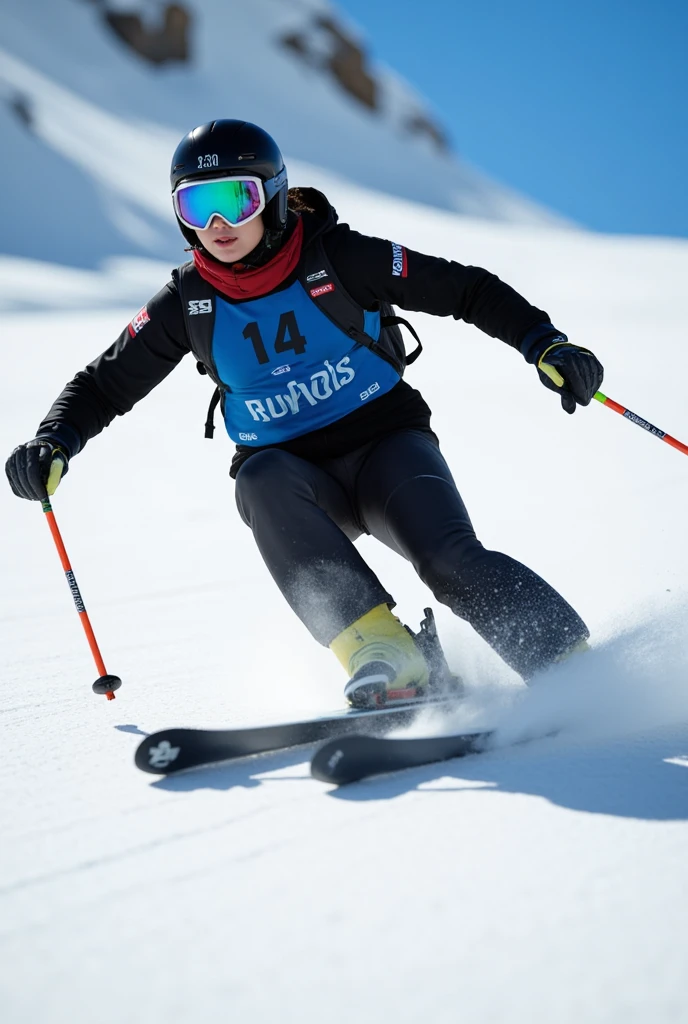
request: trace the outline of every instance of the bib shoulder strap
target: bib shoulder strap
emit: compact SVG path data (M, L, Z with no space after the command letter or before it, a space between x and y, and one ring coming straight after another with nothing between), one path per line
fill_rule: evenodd
M350 336L363 344L370 345L371 337L365 333L364 310L353 299L343 287L328 257L321 236L305 249L300 266L300 281L307 294L327 317Z
M215 372L212 357L212 343L215 319L216 293L214 288L203 279L192 262L188 262L174 270L172 276L177 285L183 312L185 325L191 348L198 362L202 363L207 373L214 378Z
M355 301L343 287L328 257L321 237L319 237L305 250L300 269L300 281L308 295L328 318L357 342L365 346L390 363L402 376L406 364L415 361L423 350L416 331L405 319L396 316L393 307L387 303L380 303L379 311L373 312L366 310ZM415 350L407 357L398 324L404 324L411 332L418 344Z
M221 401L223 389L220 385L212 354L212 345L214 330L217 294L212 286L203 279L192 262L187 262L173 271L172 278L176 282L183 312L185 325L191 349L197 360L197 369L199 373L210 376L214 380L216 387L210 401L205 426L205 437L212 440L214 432L214 415L216 407Z

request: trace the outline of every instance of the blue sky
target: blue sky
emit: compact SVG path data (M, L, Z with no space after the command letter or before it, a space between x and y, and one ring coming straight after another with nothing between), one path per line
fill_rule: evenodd
M424 95L447 130L458 153L489 174L591 228L603 231L688 236L688 0L550 0L474 0L470 3L447 0L338 0L338 7L367 34L371 55L395 68Z

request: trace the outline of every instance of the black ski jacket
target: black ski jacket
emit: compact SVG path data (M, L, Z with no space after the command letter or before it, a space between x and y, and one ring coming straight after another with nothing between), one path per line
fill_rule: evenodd
M385 239L364 235L337 221L337 214L322 194L313 189L290 190L290 206L304 221L304 248L321 234L329 258L343 287L365 310L376 310L382 301L405 309L461 319L527 354L528 336L557 335L547 313L529 304L521 295L488 271L406 249ZM38 428L37 436L47 437L63 447L71 458L118 415L123 415L160 383L191 349L177 286L172 279L155 295L109 347L67 384ZM390 391L331 424L276 446L313 461L339 456L400 428L430 430L430 409L418 391L402 380ZM234 478L244 460L261 448L238 445L230 473ZM296 278L296 271L274 291L290 286ZM222 293L223 301L233 301Z

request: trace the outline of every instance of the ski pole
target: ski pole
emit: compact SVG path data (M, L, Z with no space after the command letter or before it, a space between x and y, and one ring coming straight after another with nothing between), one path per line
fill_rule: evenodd
M684 444L665 432L661 430L631 411L606 396L600 392L596 392L593 397L602 404L623 416L673 447L685 454L688 455L688 445Z
M105 695L109 701L115 699L115 690L121 687L122 683L119 677L107 673L104 663L69 560L49 499L41 501L42 509L46 516L75 605L83 626L93 656L100 676L92 685L94 693Z

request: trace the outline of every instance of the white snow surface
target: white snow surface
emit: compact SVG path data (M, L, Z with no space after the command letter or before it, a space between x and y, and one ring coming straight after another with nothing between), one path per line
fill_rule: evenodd
M435 602L407 564L366 538L360 548L397 598L399 615L415 628L427 603L434 606L450 664L468 680L468 700L451 721L429 719L425 731L498 727L498 750L333 790L309 778L307 748L157 780L134 769L133 753L143 734L169 726L219 727L317 714L342 705L343 674L328 651L317 646L280 597L234 507L227 437L202 438L209 387L188 359L157 390L75 457L53 505L108 668L124 680L115 702L91 694L94 669L41 509L1 490L1 692L0 999L4 1024L45 1020L104 1024L196 1021L526 1024L675 1024L686 1017L688 838L687 462L684 456L596 403L568 418L517 354L465 324L411 313L426 352L408 374L434 408L434 423L481 540L531 564L577 607L591 626L593 647L528 690L469 629ZM357 228L492 270L550 313L573 340L590 345L608 367L604 392L685 441L688 344L684 307L688 244L482 223L341 186L340 214ZM58 282L53 308L3 315L3 346L12 355L2 379L0 439L4 452L29 437L64 382L112 340L139 307L130 301L105 309L97 281L83 276L83 308L61 309ZM150 264L142 287L155 291L165 281L165 266ZM512 741L558 729L561 734L514 747ZM27 268L9 260L5 268L19 280ZM65 271L45 265L46 280Z

